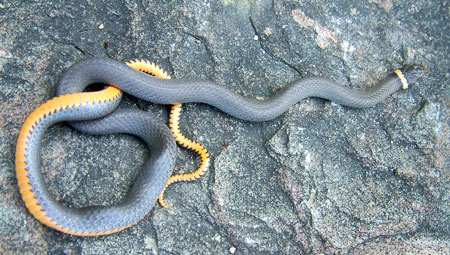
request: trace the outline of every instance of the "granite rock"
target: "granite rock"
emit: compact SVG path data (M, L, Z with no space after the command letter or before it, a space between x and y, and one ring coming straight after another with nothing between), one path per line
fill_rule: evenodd
M449 129L449 4L445 1L271 1L131 1L19 1L0 2L0 254L385 254L450 254ZM275 120L259 123L237 120L205 104L187 104L183 106L182 129L185 135L205 145L211 154L212 162L209 172L199 180L172 185L166 192L167 211L157 206L136 225L119 233L101 237L78 237L66 235L43 226L28 213L20 197L14 171L15 142L26 116L38 106L55 95L55 85L62 72L77 61L90 57L108 57L122 61L138 58L148 59L160 65L175 78L199 78L211 80L247 97L266 98L291 82L304 77L323 76L352 88L369 88L400 66L417 63L427 67L426 76L408 90L397 92L380 104L367 109L351 109L321 99L309 98L295 105ZM79 133L63 123L51 127L44 138L41 161L47 186L56 199L69 206L109 205L121 201L150 152L138 138L124 135L92 136ZM167 123L168 108L125 95L122 104L152 112ZM180 147L175 172L191 172L199 165L199 158L189 151Z

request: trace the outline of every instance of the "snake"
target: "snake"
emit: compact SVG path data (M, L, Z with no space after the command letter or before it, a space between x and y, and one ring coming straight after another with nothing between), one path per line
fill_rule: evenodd
M254 99L241 96L225 86L221 86L211 81L198 79L160 79L136 70L121 62L107 58L89 58L78 62L63 72L57 83L57 96L41 105L27 117L19 134L16 150L16 175L21 196L29 212L44 225L65 233L80 236L96 236L116 233L135 224L150 212L169 179L175 164L176 148L174 138L168 127L149 113L134 109L118 107L122 96L122 91L138 98L158 104L204 103L212 106L236 118L248 121L267 121L278 117L299 101L308 97L320 97L348 107L361 108L370 107L380 102L401 88L405 89L423 76L426 70L420 65L410 65L396 71L377 84L365 90L352 89L325 78L318 77L304 78L293 82L282 88L265 100ZM139 137L147 143L151 154L124 199L119 204L108 206L92 206L80 208L72 208L64 205L53 197L47 188L40 170L40 158L41 140L49 126L67 120L71 126L82 132L99 135L117 133L128 133ZM84 92L87 86L98 83L108 85L102 91Z

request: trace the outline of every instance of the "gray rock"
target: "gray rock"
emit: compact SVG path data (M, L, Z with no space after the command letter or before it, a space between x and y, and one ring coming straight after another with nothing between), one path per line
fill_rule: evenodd
M8 1L0 3L0 254L450 254L449 137L449 39L448 4L444 1L327 1L129 1L94 1L84 3L51 1ZM23 121L36 107L54 96L58 76L76 61L93 56L113 58L122 61L138 58L148 59L160 65L175 78L200 78L214 81L247 97L265 98L294 80L315 75L329 78L346 86L357 88L371 87L400 66L417 63L427 66L427 75L408 90L398 92L370 109L351 109L320 99L304 99L274 121L254 123L237 120L207 105L189 104L183 106L182 129L186 136L204 144L211 154L212 164L209 172L197 181L173 184L166 192L167 211L157 206L138 224L117 234L101 237L76 237L63 234L43 226L28 213L20 197L14 170L15 143ZM72 207L114 204L123 198L149 153L138 139L126 135L88 136L75 131L65 124L57 124L49 130L44 139L41 161L46 182L52 194L61 202ZM169 108L126 96L121 104L152 112L166 122ZM175 172L191 172L199 165L199 159L190 151L180 148Z

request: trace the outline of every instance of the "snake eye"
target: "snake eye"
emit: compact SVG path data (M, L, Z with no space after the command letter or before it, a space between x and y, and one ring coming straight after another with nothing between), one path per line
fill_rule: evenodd
M415 65L406 66L402 71L409 85L411 85L415 83L424 76L426 72L426 68L424 65L420 64L413 64Z

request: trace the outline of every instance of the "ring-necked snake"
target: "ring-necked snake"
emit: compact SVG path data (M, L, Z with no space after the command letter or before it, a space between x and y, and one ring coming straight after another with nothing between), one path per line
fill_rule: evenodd
M159 79L133 69L122 63L114 60L94 58L80 61L65 71L58 82L57 97L50 100L39 107L26 119L19 136L16 151L16 172L20 191L26 206L33 216L45 225L66 233L83 236L111 234L133 225L148 213L167 182L174 166L176 152L174 139L166 126L153 118L149 113L130 109L116 109L121 99L121 90L139 98L159 104L170 104L196 102L209 104L237 118L250 121L264 121L276 118L301 99L308 97L321 97L346 106L360 108L373 106L399 89L414 83L425 73L421 66L415 65L399 70L372 88L365 91L349 89L324 78L308 78L299 80L285 87L266 100L259 100L244 98L227 88L206 80ZM122 203L107 207L90 207L78 209L68 208L57 201L49 194L40 171L40 154L41 140L47 128L54 123L68 120L72 126L81 131L92 134L129 133L141 137L148 145L152 154ZM82 92L86 87L94 83L112 84L100 92Z

